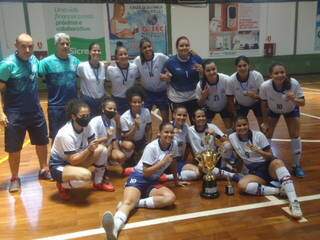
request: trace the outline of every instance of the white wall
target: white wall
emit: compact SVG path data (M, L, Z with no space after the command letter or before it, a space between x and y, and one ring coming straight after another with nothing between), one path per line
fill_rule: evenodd
M300 2L299 5L298 26L297 48L297 54L303 54L320 53L320 51L315 51L314 48L315 37L316 21L316 16L317 2Z
M23 7L22 3L9 3L0 3L0 36L1 50L3 57L7 56L15 51L14 43L17 36L21 33L26 31L24 18Z

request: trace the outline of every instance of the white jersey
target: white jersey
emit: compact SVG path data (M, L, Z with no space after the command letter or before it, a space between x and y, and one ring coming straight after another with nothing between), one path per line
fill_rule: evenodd
M137 78L139 78L139 74L138 69L136 65L132 63L129 63L129 65L128 69L120 69L117 65L113 66L112 65L108 66L107 71L107 81L111 81L112 88L111 91L113 96L121 98L125 98L126 96L125 94L127 90L135 84Z
M80 90L83 95L88 96L92 98L102 98L105 94L104 84L106 76L105 73L105 68L103 63L99 61L99 68L97 69L92 68L88 61L79 64L77 70L77 74L80 80Z
M208 123L206 128L205 131L201 132L198 132L195 128L195 126L190 126L188 129L188 141L191 146L193 153L196 154L200 153L206 150L204 145L203 138L204 140L206 130L209 130L213 131L215 134L221 137L225 135L224 134L215 124L209 123ZM214 148L216 148L216 146L211 146Z
M178 151L177 146L175 141L173 141L171 145L168 149L164 150L162 150L159 144L160 139L155 139L146 146L144 150L141 158L135 167L134 166L135 170L136 171L143 174L143 164L146 164L150 166L154 165L158 162L162 160L168 154L173 154ZM165 165L155 173L151 176L147 178L155 179L158 179L165 170L171 164L169 163Z
M140 75L141 79L141 83L144 88L149 91L155 92L159 92L164 91L167 89L167 83L164 81L160 80L160 75L162 70L165 63L165 62L170 58L165 55L161 53L154 53L154 57L151 61L147 61L142 64L140 56L138 56L134 59L134 63L138 68Z
M182 127L181 131L177 132L174 136L174 140L177 144L178 148L178 152L177 152L176 156L184 158L183 157L185 156L185 152L186 146L188 139L188 125L186 124L185 123Z
M251 137L246 141L242 141L240 140L235 132L229 135L229 140L233 148L239 157L243 160L245 165L247 165L253 163L264 162L266 161L261 155L250 150L250 148L246 145L251 144L255 145L261 149L266 149L264 148L270 147L270 145L266 137L262 132L258 131L251 131L252 133L252 137Z
M242 82L237 78L237 73L235 73L230 76L230 80L227 87L226 95L233 96L234 96L236 100L240 105L248 107L252 106L254 103L258 101L258 100L244 95L249 91L253 91L257 93L258 94L259 93L259 89L261 85L264 81L263 76L258 72L254 70L250 71L249 72L249 76L247 80L248 81Z
M54 140L53 147L52 145L51 151L51 155L53 156L57 156L61 159L62 159L66 160L66 156L72 154L79 152L83 150L88 146L89 142L95 138L95 135L90 126L85 127L81 133L77 133L73 127L71 121L69 121L59 130Z
M290 90L278 91L274 88L273 81L270 79L263 83L260 88L260 98L263 100L267 101L269 109L273 112L281 114L282 113L288 113L294 110L294 109L297 105L293 102L287 99L285 94L289 91L293 92L296 98L300 98L304 97L304 94L302 89L299 83L296 79L292 78L291 79L291 86Z
M146 108L142 108L140 113L141 123L139 129L136 130L134 137L134 141L138 141L143 139L145 134L146 126L149 124L151 124L151 116L150 111ZM121 128L122 132L127 132L131 129L133 128L135 121L135 116L132 116L131 110L128 110L122 114L120 118Z
M219 112L226 108L227 104L227 99L226 92L228 81L230 81L230 77L227 75L220 73L218 73L218 81L216 84L212 84L206 83L206 85L209 89L209 95L205 103L209 110L216 112ZM200 81L197 85L196 90L196 94L198 101L201 97L201 92L203 91L201 87L202 83L202 81Z
M95 134L96 139L97 138L106 137L108 129L114 129L112 137L104 144L107 146L111 144L113 140L116 140L116 124L114 119L107 119L106 117L102 116L97 116L93 118L90 120L89 125Z

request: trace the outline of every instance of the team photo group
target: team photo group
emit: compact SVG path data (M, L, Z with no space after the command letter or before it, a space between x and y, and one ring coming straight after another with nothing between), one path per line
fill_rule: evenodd
M234 58L234 73L230 76L219 71L219 66L211 59L204 59L193 50L188 37L182 35L175 41L176 55L169 56L153 50L153 43L147 38L142 38L139 45L140 55L131 60L125 45L119 40L114 54L115 61L108 63L101 59L103 47L94 42L88 46L88 61L82 62L70 53L70 36L62 32L54 35L55 53L39 60L33 55L34 41L30 35L23 33L16 37L16 52L0 61L0 124L4 127L5 147L8 157L11 175L7 190L11 193L19 192L21 188L19 174L20 156L27 131L39 162L39 179L55 181L60 199L64 202L72 199L72 189L89 187L98 191L115 192L109 172L118 172L124 180L123 200L111 211L105 211L102 221L108 240L117 239L130 214L135 208L162 208L176 204L175 189L162 184L171 180L177 188L189 185L191 181L204 180L210 175L219 180L227 180L235 183L238 191L244 194L257 196L276 195L288 199L291 216L299 220L303 215L295 189L292 175L302 179L305 174L301 163L302 146L300 136L300 107L305 105L304 93L298 81L290 76L285 65L276 62L270 66L268 77L263 77L261 73L251 68L250 59L244 55ZM288 166L273 153L271 140L281 115L285 119L291 143L292 163ZM38 85L42 80L47 86L47 113L41 108ZM201 158L204 152L218 153L217 163L212 166ZM258 127L250 127L248 115L252 111ZM214 123L219 115L224 125L224 132Z

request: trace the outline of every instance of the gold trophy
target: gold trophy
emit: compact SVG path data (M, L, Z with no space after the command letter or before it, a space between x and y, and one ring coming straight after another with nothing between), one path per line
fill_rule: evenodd
M195 159L199 162L199 166L203 169L202 170L205 174L203 178L202 192L200 194L202 197L207 198L217 198L219 195L218 189L215 177L213 173L213 170L215 167L220 158L220 153L214 150L214 134L206 134L204 137L204 142L205 150L201 153L197 155Z

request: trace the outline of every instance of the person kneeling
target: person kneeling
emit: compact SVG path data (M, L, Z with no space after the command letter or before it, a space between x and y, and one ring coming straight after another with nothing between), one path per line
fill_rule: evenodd
M235 123L236 127L236 132L228 136L234 150L244 163L244 168L242 171L245 175L238 183L238 187L241 192L253 195L274 195L287 196L289 201L292 217L297 218L301 218L303 214L296 194L292 179L288 170L284 165L283 161L274 157L269 143L266 137L262 132L250 130L247 117L238 116ZM267 185L274 180L278 180L281 184L280 188Z
M66 109L68 116L70 120L59 130L53 144L49 164L52 176L56 182L60 197L64 200L70 200L70 188L79 188L87 186L91 181L91 171L87 168L93 165L95 166L93 182L93 188L97 190L114 191L114 188L110 188L109 184L103 182L103 178L105 170L105 166L108 158L108 151L106 147L100 143L107 141L108 137L99 139L95 139L95 136L92 130L88 125L90 118L90 110L87 104L82 101L74 99L69 102Z

